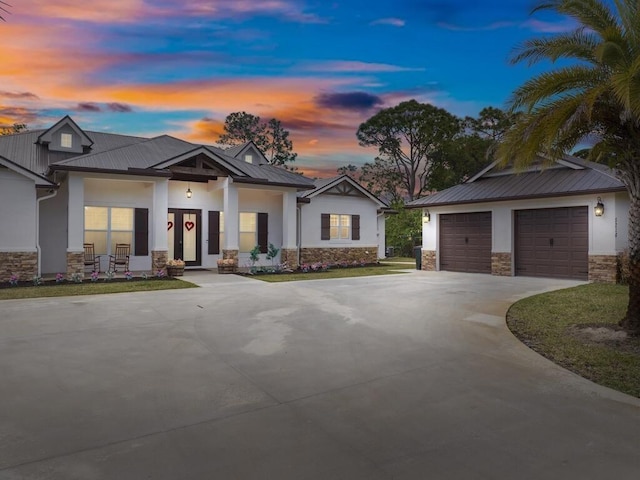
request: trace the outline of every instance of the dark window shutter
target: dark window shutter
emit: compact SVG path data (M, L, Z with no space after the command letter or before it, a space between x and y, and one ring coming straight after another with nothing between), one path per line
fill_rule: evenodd
M352 226L352 240L360 240L360 216L358 215L353 215L351 216Z
M149 232L149 220L148 222L149 210L146 208L136 208L134 212L134 256L145 256L149 254L148 242Z
M258 227L257 238L261 253L267 253L268 249L268 213L258 213Z
M220 211L208 211L208 254L220 254Z
M331 223L330 218L330 214L321 214L321 240L330 240L330 229Z

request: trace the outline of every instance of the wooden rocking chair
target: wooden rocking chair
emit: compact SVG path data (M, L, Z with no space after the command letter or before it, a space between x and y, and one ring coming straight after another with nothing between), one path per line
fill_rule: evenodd
M100 256L95 255L95 248L93 243L84 243L84 267L91 267L93 272L100 272Z
M109 271L116 272L119 266L124 267L125 272L129 270L130 244L116 244L114 255L109 255Z

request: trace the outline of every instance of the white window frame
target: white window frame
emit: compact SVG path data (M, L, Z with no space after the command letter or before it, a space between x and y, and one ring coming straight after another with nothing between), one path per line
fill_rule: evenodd
M344 242L352 240L352 215L348 214L337 214L332 213L330 216L330 241L339 241ZM341 230L346 227L347 229L347 237L341 235ZM336 216L337 218L337 225L335 226L333 225L333 221ZM337 230L337 234L335 237L333 234L333 230L335 227ZM343 220L348 218L347 225L343 224Z
M106 232L106 245L107 251L103 252L96 250L96 255L110 255L115 253L111 251L112 241L111 243L112 236L112 232L123 233L131 233L131 252L134 252L135 230L135 208L131 207L122 207L98 205L85 205L85 210L87 207L94 208L103 208L107 209L107 226L106 230L100 229L87 229L85 225L83 232L83 236L86 241L86 232L96 232L101 233ZM132 225L131 223L131 230L112 229L111 225L112 221L112 208L123 209L131 210ZM83 217L83 223L85 221Z
M63 148L73 148L73 135L69 133L61 133L60 136L60 146Z

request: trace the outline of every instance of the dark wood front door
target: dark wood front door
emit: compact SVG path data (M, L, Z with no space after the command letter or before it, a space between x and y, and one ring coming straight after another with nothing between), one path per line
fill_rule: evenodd
M523 210L515 211L515 275L527 276L588 280L588 207L568 207L562 208Z
M168 222L169 258L182 259L187 266L201 266L201 210L169 209L168 214Z
M492 222L491 212L480 212L478 213L468 213L440 215L440 269L459 272L482 273L491 273Z

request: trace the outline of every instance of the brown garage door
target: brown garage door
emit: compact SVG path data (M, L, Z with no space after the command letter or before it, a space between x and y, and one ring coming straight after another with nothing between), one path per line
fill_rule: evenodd
M588 279L588 207L583 207L524 210L515 212L515 263L516 275L542 277L578 279L584 280Z
M440 269L452 271L479 273L491 273L492 218L491 212L481 212L479 213L471 213L440 215Z

